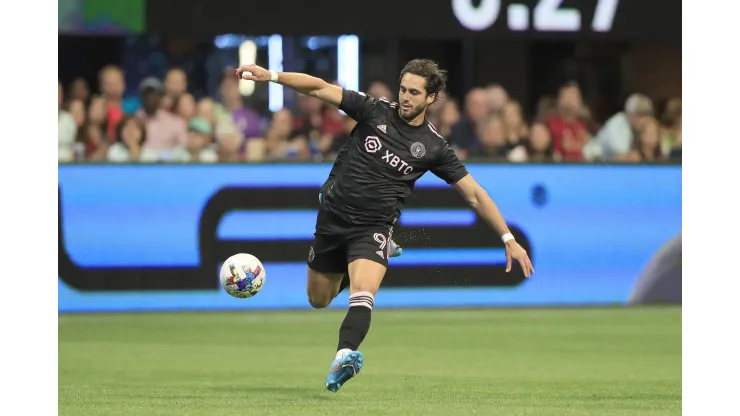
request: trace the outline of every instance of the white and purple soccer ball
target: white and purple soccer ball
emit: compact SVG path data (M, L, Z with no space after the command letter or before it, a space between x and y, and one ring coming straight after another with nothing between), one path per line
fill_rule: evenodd
M264 266L258 258L250 254L242 253L238 253L225 260L220 270L220 279L223 289L230 295L237 298L249 298L257 294L263 286L266 275Z

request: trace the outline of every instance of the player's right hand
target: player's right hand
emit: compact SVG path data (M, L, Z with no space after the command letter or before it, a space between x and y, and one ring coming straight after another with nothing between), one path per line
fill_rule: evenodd
M253 64L249 64L247 65L243 65L236 69L236 73L237 77L241 79L262 82L266 82L271 80L271 72L257 65Z
M516 260L521 266L526 278L529 278L531 274L534 274L534 269L526 251L514 240L509 240L505 245L505 252L507 261L506 268L507 273L511 271L512 265L512 260Z

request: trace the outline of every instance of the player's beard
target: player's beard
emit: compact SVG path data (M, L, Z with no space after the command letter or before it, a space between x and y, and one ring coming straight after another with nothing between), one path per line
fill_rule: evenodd
M423 112L424 112L426 108L427 107L423 104L418 107L413 107L408 113L404 113L403 111L403 107L399 108L399 114L405 121L409 122L413 120L417 117Z

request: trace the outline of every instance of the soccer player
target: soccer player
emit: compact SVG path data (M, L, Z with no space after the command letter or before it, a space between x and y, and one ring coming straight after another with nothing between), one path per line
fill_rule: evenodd
M349 309L340 327L337 352L325 381L326 389L335 392L361 370L364 356L357 350L369 331L374 298L386 273L393 228L401 214L401 210L416 181L428 171L452 185L478 213L501 237L504 243L507 262L506 271L510 271L514 259L520 264L527 278L535 271L525 250L516 242L498 208L487 193L472 177L445 140L425 118L427 107L437 101L446 84L446 74L435 62L424 59L416 59L407 63L400 73L398 103L342 88L306 74L270 71L253 64L242 66L235 71L238 78L261 82L272 81L336 106L357 121L349 142L343 147L328 179L321 188L314 240L308 255L307 291L309 303L315 308L326 308L340 291L344 274L349 276Z

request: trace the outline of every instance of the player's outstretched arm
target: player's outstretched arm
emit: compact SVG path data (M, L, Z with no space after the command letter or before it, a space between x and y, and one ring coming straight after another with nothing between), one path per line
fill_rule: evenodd
M299 92L308 95L313 96L333 105L339 106L342 100L342 88L315 77L302 73L280 72L270 71L257 65L251 64L241 66L235 71L238 78L260 82L264 82L273 81Z
M534 271L531 261L526 252L514 239L500 211L497 206L487 193L474 179L470 174L468 174L452 185L490 226L496 230L505 242L506 250L507 264L506 271L510 272L512 264L512 259L517 260L520 264L526 277L529 277Z

